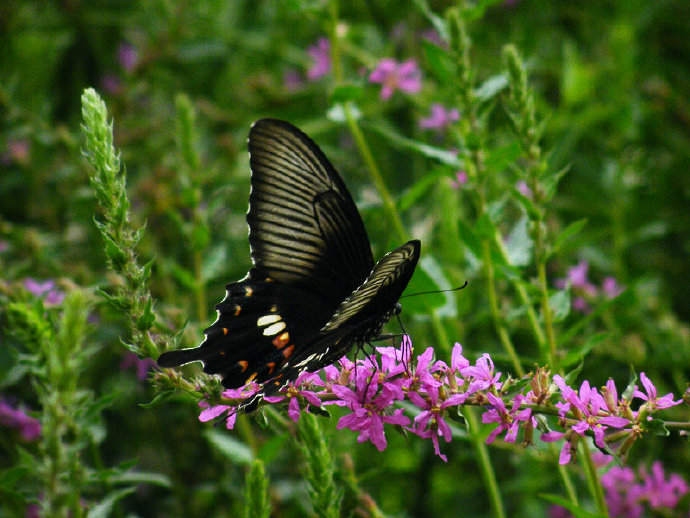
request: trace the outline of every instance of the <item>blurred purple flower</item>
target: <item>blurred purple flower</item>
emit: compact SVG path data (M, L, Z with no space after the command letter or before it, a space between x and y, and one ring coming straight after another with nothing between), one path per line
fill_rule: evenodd
M658 397L656 387L646 375L643 371L640 374L640 379L645 390L646 394L638 390L638 386L635 385L633 396L644 400L648 410L663 409L671 407L682 403L682 399L677 401L673 401L673 394L669 393L662 397ZM650 415L647 419L651 419Z
M396 89L400 90L407 93L417 93L421 88L421 73L415 61L411 59L403 63L397 63L393 58L384 58L379 63L376 68L369 76L369 81L373 83L378 83L382 85L380 96L381 100L388 100L393 94Z
M288 92L294 92L300 90L304 85L304 81L302 76L297 70L293 68L286 69L283 74L283 85Z
M101 86L105 92L111 95L115 96L119 95L123 92L123 88L122 83L116 75L112 74L105 74L101 79Z
M24 441L35 441L41 434L41 425L38 419L29 416L22 410L13 406L4 398L0 398L0 425L18 429Z
M127 352L119 365L120 370L125 370L131 368L135 370L137 378L142 381L146 379L148 372L158 365L152 358L139 358L139 356L133 352Z
M136 48L127 42L122 42L118 48L118 62L125 72L130 73L134 71L138 64L139 60L138 52Z
M604 279L602 283L602 289L604 293L607 298L612 299L618 296L624 291L624 287L620 286L617 281L614 277L609 276Z
M41 282L29 277L24 280L24 286L29 292L38 297L44 297L44 302L49 305L59 305L64 299L64 293L56 288L55 282L52 280Z
M313 63L307 72L307 76L310 81L313 81L328 74L331 68L330 45L330 41L324 37L320 37L315 44L307 48L307 52L313 58Z
M549 509L549 518L573 518L573 514L564 507L557 505L552 505Z
M421 38L440 47L446 47L447 45L441 39L437 31L433 29L429 29L421 33Z
M662 463L657 461L652 466L652 474L647 474L646 470L641 470L642 487L640 493L640 498L646 500L651 508L656 510L664 508L670 509L674 509L682 497L690 491L690 489L687 484L681 476L677 474L671 474L668 480L666 479Z
M438 103L434 103L431 107L431 112L430 117L419 120L419 127L422 129L430 129L441 130L458 120L460 116L458 110L454 108L452 109L447 109L442 105Z
M533 199L533 193L531 189L524 180L520 180L515 186L516 190L520 193L525 197L529 199Z
M6 252L9 248L9 242L5 240L0 240L0 253L2 253Z
M455 179L451 179L451 188L458 190L467 183L468 179L468 175L466 171L463 170L456 172Z
M2 162L7 165L13 163L26 166L30 163L30 154L31 150L29 141L24 139L11 139L7 141L5 153L3 153Z

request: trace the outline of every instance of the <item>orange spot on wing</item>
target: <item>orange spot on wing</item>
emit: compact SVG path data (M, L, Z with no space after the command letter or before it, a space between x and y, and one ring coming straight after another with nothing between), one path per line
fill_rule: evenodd
M276 337L272 341L273 344L276 348L281 349L289 342L289 334L288 332L284 332Z
M254 291L251 287L247 286L245 286L245 295L246 297L250 297L252 296Z
M266 365L269 367L269 373L267 374L271 375L275 367L275 362L271 362Z
M244 361L238 361L237 364L242 368L242 372L243 372L247 369L248 365L248 362L243 360Z
M224 335L227 335L229 331L227 328L223 328L222 330Z
M254 373L250 375L247 379L245 383L248 383L254 380L258 374L259 373L255 372Z
M286 359L290 357L292 354L294 350L294 344L292 345L290 345L282 350L282 353L283 355Z
M239 315L241 310L241 306L240 305L236 305L235 308L234 316L238 316Z

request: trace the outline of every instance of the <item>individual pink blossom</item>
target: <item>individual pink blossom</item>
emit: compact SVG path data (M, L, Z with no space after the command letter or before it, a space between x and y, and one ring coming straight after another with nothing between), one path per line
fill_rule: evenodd
M458 110L454 108L450 109L447 109L442 105L438 103L434 103L431 107L431 112L430 116L419 121L419 127L422 129L428 129L441 130L458 120L460 116Z
M506 432L505 442L512 443L516 441L520 424L530 420L533 427L537 425L536 421L532 416L531 409L527 408L520 410L522 403L526 400L525 396L518 394L513 398L511 409L508 410L502 398L496 396L489 391L486 396L492 407L482 415L482 421L484 424L493 423L499 423L499 426L494 429L489 435L486 440L486 444L491 444L501 432Z
M310 81L313 81L328 74L331 68L330 45L330 41L326 38L322 37L317 40L316 44L308 47L307 51L313 60L313 63L307 72L307 76Z
M452 438L452 432L450 427L443 418L446 409L455 406L463 404L467 398L467 394L461 393L452 394L446 398L442 398L437 386L430 385L426 387L426 398L417 392L409 392L408 397L412 403L424 410L413 419L415 424L411 431L421 437L431 438L434 445L435 454L447 463L447 457L440 453L438 438L441 435L448 443Z
M305 371L299 375L297 379L286 388L284 395L274 396L267 396L263 399L270 403L276 403L282 401L287 397L289 399L288 410L288 415L294 422L298 421L301 414L300 402L302 399L306 402L305 411L308 411L309 404L315 407L320 407L322 403L318 396L312 391L307 389L311 387L311 382L316 379L319 375Z
M472 378L466 393L471 394L481 390L487 390L492 386L498 389L503 385L499 381L501 373L494 373L494 365L493 361L489 355L484 353L477 361L475 366L468 366L460 369L460 373L467 378Z
M674 401L672 392L658 398L656 386L649 379L644 372L640 372L640 379L644 388L646 393L641 392L635 384L634 396L646 401L645 405L648 410L663 409L671 407L682 403L682 400ZM651 419L650 415L647 419Z
M379 63L376 68L369 76L369 81L373 83L378 83L382 85L380 96L381 100L388 100L393 94L396 89L407 93L415 93L421 90L421 73L415 61L411 59L401 63L397 63L394 59L388 58L384 58Z

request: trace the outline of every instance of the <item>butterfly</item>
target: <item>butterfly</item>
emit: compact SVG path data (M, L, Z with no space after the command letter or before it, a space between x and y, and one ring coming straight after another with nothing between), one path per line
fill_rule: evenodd
M396 248L374 264L370 243L356 206L341 177L321 150L308 136L290 123L274 119L262 119L252 125L248 140L251 174L248 220L250 250L253 266L244 279L227 285L225 298L216 306L218 319L204 331L205 339L199 347L165 352L157 359L160 367L173 367L195 361L203 361L205 373L220 375L225 388L238 388L253 380L260 385L260 390L240 407L247 412L253 410L264 395L270 395L305 371L313 372L338 360L353 348L376 339L389 318L402 310L398 300L412 276L420 255L420 241L412 240Z

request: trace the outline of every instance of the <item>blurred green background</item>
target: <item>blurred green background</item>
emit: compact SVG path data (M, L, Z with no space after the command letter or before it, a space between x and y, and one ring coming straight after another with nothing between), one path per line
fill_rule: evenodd
M194 346L213 317L213 305L223 297L225 283L243 277L250 265L245 217L250 173L245 143L250 123L265 116L289 120L313 137L342 174L360 208L377 258L401 241L391 231L352 136L339 118L332 73L312 81L306 76L314 61L307 50L333 31L333 4L320 1L36 1L6 0L0 5L0 278L4 304L27 277L55 280L60 289L106 286L113 280L106 271L102 242L92 219L96 208L81 152L80 95L89 86L100 91L114 120L115 144L122 153L135 223L147 225L139 253L146 260L156 257L151 289L170 325L187 324L181 345ZM611 375L623 389L631 366L652 376L662 392L683 392L690 368L690 266L690 38L690 3L684 0L648 1L557 2L525 1L463 2L476 84L504 76L501 48L513 42L525 60L543 128L542 142L551 169L569 168L551 205L547 223L555 229L587 217L586 228L549 263L551 279L565 277L568 268L585 259L594 283L609 275L628 288L610 310L583 324L582 336L607 331L607 338L584 359L583 376L599 386ZM376 128L452 150L453 133L439 134L418 127L434 101L453 107L453 89L436 67L433 48L438 37L421 1L340 2L337 24L342 33L343 75L359 110L364 131L390 191L398 198L432 172L439 175L402 215L411 236L423 239L423 254L436 260L443 277L453 285L471 280L443 325L451 343L434 343L428 322L414 304L405 315L419 352L433 345L439 355L461 340L468 354L501 353L489 318L481 276L459 248L459 236L448 237L443 222L448 196L454 196L454 216L472 222L472 211L448 185L456 173L403 146ZM103 434L85 457L101 468L136 459L136 469L167 475L172 488L143 484L122 502L113 516L236 516L239 511L244 466L215 449L207 438L223 431L198 422L196 405L174 399L148 409L136 405L152 400L155 391L131 370L117 368L126 355L117 338L125 332L122 319L104 303L95 312L89 342L100 345L81 381L99 395L114 395L102 422ZM354 433L335 430L335 419L326 425L333 452L352 452L362 485L389 516L485 516L487 502L469 444L460 440L444 446L451 462L440 462L429 445L388 432L389 449L380 454L368 443L357 447ZM500 447L490 449L509 516L541 516L549 506L537 494L559 492L553 459L538 451ZM309 509L290 438L247 421L237 438L266 460L275 516L301 516ZM378 87L366 78L384 57L416 60L422 72L422 91L381 100ZM687 445L676 438L640 440L630 457L633 464L662 459L668 470L688 473ZM198 167L192 168L180 157L175 98L186 94L196 111ZM498 91L482 112L495 148L510 144L507 120ZM5 350L0 392L38 410L27 378L8 376L10 361ZM528 369L539 359L528 333L516 323L514 339ZM516 182L504 159L492 182L496 201ZM205 246L201 268L207 291L199 305L191 248ZM0 429L3 470L18 461L12 432ZM427 7L440 17L454 2L430 2ZM199 212L207 224L194 225Z

